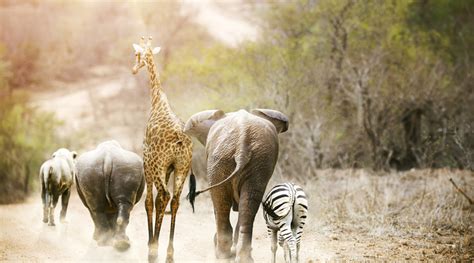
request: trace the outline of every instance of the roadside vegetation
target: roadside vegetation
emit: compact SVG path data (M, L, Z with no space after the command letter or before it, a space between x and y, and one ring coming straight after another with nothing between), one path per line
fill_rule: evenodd
M191 10L184 12L176 2L138 2L110 3L38 1L1 1L0 6L0 168L0 203L21 202L36 188L39 166L57 147L67 147L81 152L85 147L112 138L139 137L130 148L140 154L141 140L149 106L148 80L146 74L128 78L134 60L132 46L142 35L154 37L153 43L163 48L156 58L159 72L171 105L183 121L197 111L218 108L228 112L243 108L275 108L290 116L290 128L280 139L280 154L273 181L291 180L303 184L311 195L314 217L320 232L339 233L353 232L368 237L394 236L398 238L431 242L423 252L452 259L472 259L473 233L473 206L448 182L451 177L468 196L474 197L474 83L473 59L474 33L474 3L467 0L398 1L308 0L265 3L249 0L243 1L241 10L232 10L257 26L259 34L256 41L246 41L230 47L212 38L205 28L194 22L195 13ZM53 114L39 110L34 102L37 94L51 92L74 92L73 88L124 77L123 89L109 97L96 96L96 90L88 89L92 116L80 116L92 122L77 121L79 129L74 130ZM196 141L193 165L201 185L205 184L205 151Z

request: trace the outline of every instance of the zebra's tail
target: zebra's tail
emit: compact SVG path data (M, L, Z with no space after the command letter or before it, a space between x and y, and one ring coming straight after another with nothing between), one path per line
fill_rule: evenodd
M196 196L200 193L196 193L196 178L191 168L191 172L189 182L189 192L186 197L186 199L188 199L192 207L193 212L193 214L195 210L194 205L195 200Z

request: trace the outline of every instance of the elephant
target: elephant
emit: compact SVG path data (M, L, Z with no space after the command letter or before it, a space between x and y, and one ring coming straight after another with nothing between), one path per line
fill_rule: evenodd
M77 161L77 167L78 173L76 179L77 191L83 204L89 211L95 226L93 238L97 241L99 246L109 245L111 241L114 248L120 251L127 250L130 246L129 239L126 234L126 228L129 222L130 213L134 206L140 199L144 190L144 182L143 161L137 154L123 149L118 142L112 140L104 142L98 145L96 149L85 153L80 156Z
M55 226L54 215L54 210L57 204L60 195L62 206L60 216L61 223L65 221L70 194L72 183L73 185L76 168L75 165L75 160L78 154L65 148L61 148L52 154L52 158L44 162L40 168L41 195L43 206L43 222L51 226Z
M194 114L185 124L184 132L198 139L206 147L207 163L207 171L210 187L198 192L190 192L188 197L192 205L196 196L210 189L217 228L217 232L214 238L216 259L230 258L235 254L235 262L252 262L251 249L253 222L261 202L267 185L271 177L277 161L279 145L278 134L288 130L288 119L282 112L266 109L255 109L250 112L241 110L227 114L220 110L208 110ZM239 213L234 235L229 218L231 208ZM191 178L190 183L190 189L194 189L191 184L195 184L195 179Z

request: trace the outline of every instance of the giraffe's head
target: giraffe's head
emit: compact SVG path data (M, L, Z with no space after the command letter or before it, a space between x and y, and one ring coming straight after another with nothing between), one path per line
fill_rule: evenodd
M152 58L154 54L158 54L160 51L160 47L158 47L152 48L151 43L152 37L149 37L149 38L146 44L145 41L145 37L141 37L140 44L133 44L133 47L135 51L135 54L136 62L132 69L132 73L135 74L139 71L138 70L147 64L147 60Z

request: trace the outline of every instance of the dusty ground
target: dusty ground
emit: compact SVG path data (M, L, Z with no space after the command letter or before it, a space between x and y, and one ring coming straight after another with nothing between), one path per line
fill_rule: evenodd
M0 206L0 261L22 261L26 262L51 261L147 261L147 241L146 216L142 199L132 212L130 224L127 231L132 243L131 249L121 254L110 247L98 247L92 239L93 225L88 213L75 192L71 197L67 218L68 223L50 227L42 223L41 218L42 213L39 194L31 197L26 203ZM345 224L340 222L328 223L329 216L321 214L320 203L327 207L324 200L309 186L305 186L310 195L310 206L313 210L303 236L301 254L302 262L338 260L363 261L370 260L450 260L457 259L472 260L473 239L471 234L441 228L435 231L421 231L415 226L405 231L393 231L386 226L381 230L379 226L367 227L368 222ZM175 262L214 262L213 236L215 229L213 213L209 195L198 198L196 206L197 210L193 215L190 205L183 199L178 215L175 242ZM260 210L254 225L253 255L256 262L268 262L270 258L270 241L266 236L266 230ZM159 250L159 262L164 262L169 226L169 216L165 216ZM330 185L323 177L313 184L317 187L322 184ZM277 262L284 262L282 250L278 249ZM362 181L355 178L353 183L357 184ZM472 181L472 176L468 174L468 179ZM472 223L468 231L472 233ZM56 216L60 213L57 207Z
M116 260L123 261L147 261L147 239L146 216L142 200L132 212L130 224L127 231L132 243L131 249L123 253L117 252L110 247L98 247L92 239L93 225L88 213L80 201L76 193L71 196L66 225L58 223L55 227L48 226L40 221L42 212L39 195L31 198L27 203L21 204L0 206L0 260L33 262L38 261L89 261L93 260L106 261ZM175 239L175 261L180 262L214 262L213 244L212 240L215 230L214 220L209 198L200 198L197 203L197 212L193 214L190 205L183 201L177 220L177 229ZM327 251L324 244L328 240L312 231L303 238L303 249L301 256L305 262L312 259L329 259L336 256L335 251ZM270 254L269 241L266 237L266 230L260 212L256 221L253 254L256 262L268 261ZM164 262L166 251L170 217L166 215L162 232L159 250L159 262ZM57 206L56 216L58 217L60 210ZM282 260L284 255L280 254Z

